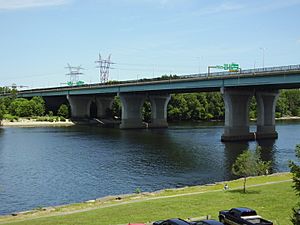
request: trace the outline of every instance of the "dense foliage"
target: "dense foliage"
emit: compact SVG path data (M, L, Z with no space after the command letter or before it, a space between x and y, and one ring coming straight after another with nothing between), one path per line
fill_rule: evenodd
M221 94L217 92L210 93L200 93L178 94L173 94L168 105L168 121L186 121L191 120L195 121L204 120L224 120L225 109L224 108L224 102ZM46 113L50 116L50 112L45 112L45 104L42 97L35 97L30 100L21 98L15 98L15 94L10 97L1 98L0 105L0 118L7 114L14 116L26 117L35 116L41 116ZM276 117L291 116L300 116L300 90L297 89L293 90L281 90L276 107ZM109 114L116 118L121 118L121 105L120 98L116 96L112 109ZM151 105L149 101L145 101L142 112L144 121L149 122L151 121ZM257 115L256 110L256 99L253 97L250 104L249 113L249 118L256 118ZM56 112L52 113L68 118L69 114L70 114L69 109L66 105ZM9 89L5 90L2 87L1 91L9 91Z
M69 118L69 109L67 105L63 104L59 107L57 114L59 116L65 118Z
M297 196L300 197L300 165L299 165L292 161L290 161L289 164L289 166L293 175L293 187L295 191ZM293 215L291 219L292 223L295 225L300 225L300 201L298 197L298 204L293 209ZM300 161L300 145L297 145L296 148L295 153L296 151L296 156Z
M12 115L15 115L21 117L41 116L44 115L45 111L45 103L42 97L34 97L30 100L22 98L17 98L13 100L10 104L8 108L8 113Z
M9 95L11 96L7 97L0 98L0 120L5 119L12 121L18 120L19 117L34 117L38 120L41 121L43 116L47 113L48 118L49 117L54 116L52 111L51 113L51 111L46 112L45 106L45 102L43 98L37 96L30 99L20 98L16 98L15 95ZM56 113L57 115L61 117L60 120L64 119L69 117L69 109L67 105L61 105L59 109Z
M233 174L244 178L244 194L246 191L246 183L247 177L252 176L265 175L270 167L271 163L270 161L263 161L261 158L261 148L257 147L255 151L247 150L246 150L241 154L238 156L236 160L232 166L232 172Z

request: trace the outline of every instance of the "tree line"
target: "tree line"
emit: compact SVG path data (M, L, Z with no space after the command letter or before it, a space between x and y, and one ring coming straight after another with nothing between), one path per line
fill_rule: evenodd
M167 108L168 118L169 121L191 121L224 120L225 112L224 102L222 96L219 92L210 92L208 93L199 93L177 94L173 94ZM45 102L42 97L34 97L30 100L22 98L16 98L14 93L12 96L0 98L0 119L8 117L28 117L50 115L55 115L67 118L69 117L69 106L65 105L62 105L57 112L46 112L45 107ZM276 107L276 117L293 116L300 116L300 89L293 89L291 90L281 90ZM121 117L121 104L120 99L116 96L112 110L108 111L109 116ZM150 123L151 117L151 105L149 101L146 101L143 107L142 113L145 121ZM254 119L257 115L255 98L253 97L250 104L249 117Z
M187 121L191 120L196 121L219 120L224 120L225 116L225 108L223 99L221 93L217 92L211 92L207 93L200 93L178 94L173 94L171 99L168 105L168 121ZM300 89L293 89L291 90L281 90L278 99L276 106L276 117L295 116L300 116ZM249 110L249 117L253 119L257 118L257 104L254 96L251 100ZM149 102L145 102L143 110L143 117L145 121L149 121L151 117L151 106ZM116 114L121 110L117 109L114 113Z
M36 118L48 116L47 117L59 116L61 120L64 120L69 117L69 109L67 105L63 104L60 106L57 112L54 112L50 111L46 112L45 103L44 99L42 97L36 96L29 100L24 98L16 98L13 94L12 96L0 98L0 120L5 119L12 120L10 121L16 120L20 117ZM53 118L50 119L53 120Z

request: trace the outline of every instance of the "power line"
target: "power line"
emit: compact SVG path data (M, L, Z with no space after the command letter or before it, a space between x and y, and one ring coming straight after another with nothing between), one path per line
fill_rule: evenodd
M83 68L80 66L76 67L72 66L69 65L71 64L67 64L67 67L64 67L69 70L69 71L70 72L65 75L70 76L70 80L67 84L71 86L76 85L78 85L80 81L79 80L79 76L84 74L81 72L80 71L85 68Z
M99 52L99 59L96 61L94 62L98 64L97 68L99 68L100 82L100 83L104 83L108 82L109 76L109 70L111 69L110 66L116 63L111 62L111 53L106 60L101 58L101 54Z

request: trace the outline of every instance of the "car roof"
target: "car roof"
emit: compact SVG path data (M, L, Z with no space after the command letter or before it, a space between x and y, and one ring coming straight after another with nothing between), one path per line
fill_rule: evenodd
M202 220L202 221L207 223L211 225L222 225L224 224L220 222L215 220Z
M177 223L179 225L189 225L190 223L186 221L179 218L176 218L167 220L168 221Z

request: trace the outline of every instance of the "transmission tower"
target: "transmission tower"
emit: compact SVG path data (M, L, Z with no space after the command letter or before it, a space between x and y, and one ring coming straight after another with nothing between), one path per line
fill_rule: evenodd
M108 82L109 76L109 71L111 68L110 69L111 64L115 64L112 62L111 61L111 53L107 59L103 59L102 60L101 55L99 52L99 59L96 61L94 62L98 64L97 68L99 68L100 82L103 83L104 83Z
M67 67L64 67L69 70L69 71L70 72L65 75L70 76L70 79L68 83L66 83L70 86L77 85L83 81L81 81L79 80L79 76L84 74L81 72L80 71L85 68L83 68L80 66L76 67L72 66L69 65L71 64L67 64Z

